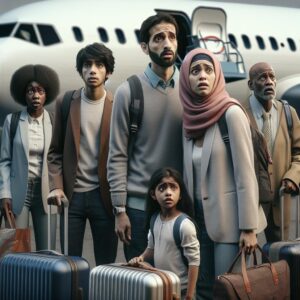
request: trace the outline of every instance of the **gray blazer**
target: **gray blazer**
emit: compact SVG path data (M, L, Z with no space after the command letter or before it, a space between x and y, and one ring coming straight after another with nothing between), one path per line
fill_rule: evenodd
M266 221L265 216L261 207L258 203L258 188L254 170L253 157L253 149L249 124L246 116L237 105L230 107L226 113L226 118L230 141L231 150L233 159L230 158L223 140L217 123L208 128L205 135L203 145L200 170L201 174L201 193L205 222L208 234L213 241L225 243L235 243L239 241L240 234L240 230L245 229L254 229L257 233L262 231L266 226ZM194 184L192 156L194 141L184 137L184 177L190 194L193 199L194 193Z
M28 162L29 155L28 140L28 116L26 110L23 110L20 116L20 118L13 144L13 159L11 162L10 143L10 133L11 113L7 116L3 126L2 137L0 161L0 199L5 198L12 198L12 203L13 213L17 215L21 213L27 192L28 170L29 163ZM44 109L44 116L43 120L44 124L44 139L45 139L43 159L42 178L41 176L42 184L42 198L45 212L48 212L47 201L47 197L49 193L48 171L47 158L48 150L50 145L52 134L52 124L48 112ZM51 212L56 213L54 207Z

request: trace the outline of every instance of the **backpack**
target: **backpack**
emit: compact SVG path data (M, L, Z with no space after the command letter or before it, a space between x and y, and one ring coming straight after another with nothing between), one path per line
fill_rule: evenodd
M181 213L177 218L174 223L173 230L173 237L176 245L181 254L182 260L186 267L188 267L188 261L187 259L184 255L184 251L181 245L180 229L181 223L186 219L190 219L188 220L192 221L196 228L197 234L197 238L198 236L199 230L193 219L186 214L185 213ZM158 210L157 212L152 215L150 221L150 231L153 237L153 243L154 241L154 233L153 228L154 230L154 225L155 221L159 214Z
M10 148L11 156L12 158L13 148L13 143L16 132L20 118L21 112L23 111L20 111L12 113L11 121L10 126ZM51 125L53 125L54 119L54 117L53 113L49 112L48 112L50 119Z
M73 95L76 90L70 90L65 93L62 102L61 110L62 118L62 126L64 134L65 134L66 130L67 124L70 108L71 102L73 99Z
M259 192L259 203L264 204L272 202L274 198L274 193L272 189L270 176L269 174L268 167L271 162L271 158L268 149L264 135L250 124L251 135L254 152L254 164L255 172L258 184ZM228 129L225 116L226 112L221 116L218 122L221 133L221 135L232 161L229 136L228 133ZM283 104L284 109L287 122L288 131L291 138L293 126L291 113L289 104L284 100L280 100Z
M128 83L129 83L131 99L129 110L129 128L130 136L129 134L128 153L128 157L132 156L133 149L137 134L139 128L141 124L144 108L144 99L142 87L141 83L137 75L133 75L127 79Z

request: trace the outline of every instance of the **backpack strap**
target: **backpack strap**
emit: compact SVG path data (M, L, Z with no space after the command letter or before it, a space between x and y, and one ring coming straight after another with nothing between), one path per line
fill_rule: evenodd
M130 134L129 139L128 153L128 157L130 157L133 151L133 147L136 139L137 132L140 126L142 119L144 107L144 99L142 86L138 76L134 75L133 75L127 79L128 83L129 83L131 99L129 110L129 120L130 118L129 130Z
M159 211L156 212L151 216L150 221L150 226L149 228L153 238L153 244L155 243L154 234L154 224L156 219L159 214Z
M228 152L230 155L231 158L230 138L229 140L228 128L226 120L226 115L225 117L226 111L220 118L218 122L218 123L222 138L224 142Z
M286 118L288 130L290 138L292 139L293 122L290 106L286 100L280 100L280 101L283 105L284 110Z
M21 111L16 112L12 113L10 127L10 148L11 156L12 158L13 148L13 143L15 136L19 121L21 113Z
M62 122L64 133L65 135L67 124L70 108L71 102L73 99L73 95L75 91L76 90L70 90L72 91L67 91L64 95L62 102L61 110L62 116Z
M187 215L183 213L181 213L176 219L174 223L173 230L173 237L175 241L175 243L177 247L180 252L182 259L185 265L188 267L188 261L186 257L184 256L184 252L182 247L181 244L180 228L181 224L186 218L190 219L191 218Z
M52 112L46 111L48 112L51 124L53 127L54 121L54 113Z

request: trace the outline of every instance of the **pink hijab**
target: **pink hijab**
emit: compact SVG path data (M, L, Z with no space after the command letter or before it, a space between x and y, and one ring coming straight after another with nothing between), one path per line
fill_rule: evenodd
M231 98L225 89L225 81L220 62L218 60L211 52L205 49L197 48L188 53L183 61L180 71L179 93L183 108L183 125L186 137L191 138L198 138L203 136L207 128L216 123L226 110L232 105L238 105L242 107L240 103L235 99ZM191 62L194 56L200 54L205 54L211 57L215 70L215 81L210 94L203 98L201 102L196 99L200 97L192 91L189 82L189 73Z

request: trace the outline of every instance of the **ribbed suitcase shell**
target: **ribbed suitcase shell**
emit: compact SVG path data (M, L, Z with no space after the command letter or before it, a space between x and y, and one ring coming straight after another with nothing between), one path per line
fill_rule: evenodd
M140 269L138 269L123 267L119 264L111 264L109 265L102 265L92 269L90 275L90 279L89 300L163 300L163 283L159 275ZM170 276L173 284L173 292L180 300L180 282L179 278L175 273L167 271L163 271Z
M66 257L62 255L52 255L36 253L22 253L8 254L0 260L0 300L72 300L71 270L70 265ZM88 299L89 278L89 273L90 269L87 261L80 257L70 257L78 267L78 286L82 289L83 295L83 299Z
M269 243L265 244L263 248L263 252L269 257L272 262L278 261L278 260L282 259L286 260L289 266L290 270L290 282L291 300L300 300L300 242L294 241L281 241L283 242Z

